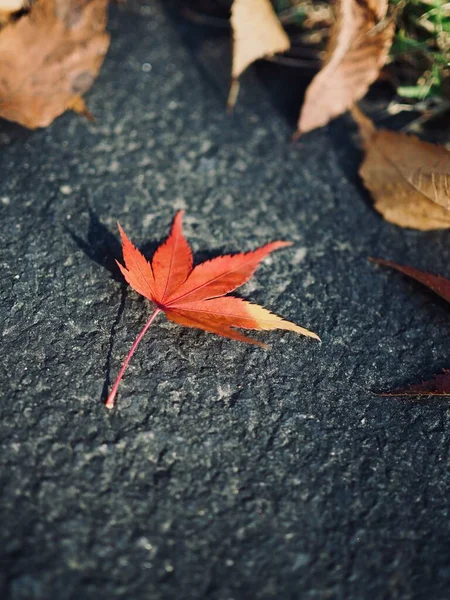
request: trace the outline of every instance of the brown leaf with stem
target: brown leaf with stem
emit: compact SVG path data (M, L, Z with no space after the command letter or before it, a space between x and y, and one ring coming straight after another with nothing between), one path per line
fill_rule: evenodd
M365 185L374 198L376 208L386 220L400 226L424 230L450 228L450 152L443 147L422 141L415 136L402 133L376 129L372 121L355 106L351 113L358 124L365 152L365 156L359 171Z
M279 20L274 10L270 0L234 0L231 11L231 23L233 34L232 82L227 105L229 110L234 107L239 89L239 78L249 65L259 59L283 52L290 48L290 41Z
M392 41L395 27L391 20L386 19L387 0L339 0L337 6L337 17L332 30L323 68L314 78L307 90L298 123L297 137L303 133L325 125L332 119L343 113L366 94L369 87L378 77L380 70L385 64Z
M392 268L411 278L427 287L445 300L450 303L450 280L442 276L424 272L409 266L401 265L392 261L381 259L370 258L369 260L381 266ZM430 380L402 388L378 394L376 395L385 396L450 396L450 370L444 369L442 374L434 375Z
M105 32L108 0L37 0L31 7L30 12L0 31L0 116L32 129L47 126L68 108L73 107L83 112L87 110L80 101L80 97L90 88L100 69L109 45L109 35Z

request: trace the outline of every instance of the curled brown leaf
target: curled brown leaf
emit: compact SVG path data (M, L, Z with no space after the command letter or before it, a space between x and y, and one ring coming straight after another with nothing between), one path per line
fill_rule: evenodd
M331 120L344 112L365 95L369 87L377 78L387 58L394 34L394 23L386 18L387 0L339 0L336 20L332 29L329 46L327 50L325 63L321 71L315 76L307 90L304 103L299 118L297 136L301 134L325 125Z

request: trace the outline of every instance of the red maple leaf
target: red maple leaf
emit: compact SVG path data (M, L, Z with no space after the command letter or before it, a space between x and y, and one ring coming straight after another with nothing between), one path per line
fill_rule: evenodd
M392 261L381 259L370 258L369 260L379 265L392 268L413 279L427 287L448 302L450 302L450 280L440 275L435 275L431 273L421 271L412 267L401 265ZM416 384L386 392L376 395L385 396L450 396L450 370L444 368L443 373L434 375L432 379Z
M132 288L152 302L157 307L136 339L127 356L106 402L108 408L113 408L118 388L126 368L136 348L157 315L163 311L170 321L189 327L198 328L215 334L268 348L265 344L244 335L234 328L261 330L284 329L318 339L316 334L293 323L285 320L260 306L233 296L225 296L248 281L261 261L272 251L291 245L290 242L277 241L269 243L253 251L231 255L220 256L193 267L192 251L182 233L182 210L175 217L169 237L156 251L151 263L132 245L119 223L119 229L122 240L124 266L117 263L126 280Z

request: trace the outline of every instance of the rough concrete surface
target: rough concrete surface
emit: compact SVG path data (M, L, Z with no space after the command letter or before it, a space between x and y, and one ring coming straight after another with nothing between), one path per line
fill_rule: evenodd
M450 411L446 399L410 400L377 397L371 392L415 382L448 366L450 324L448 307L416 284L367 262L369 254L449 275L449 232L408 232L382 221L356 177L359 156L351 122L345 117L291 145L292 123L275 102L257 68L246 73L234 116L224 114L229 70L229 40L177 18L165 2L111 9L112 46L100 75L88 98L95 124L68 113L48 128L31 133L6 122L0 123L1 313L3 349L1 363L0 539L2 599L14 600L68 600L108 598L133 600L352 599L448 599L450 595L449 453ZM119 255L115 221L120 220L137 244L150 252L165 235L176 209L186 208L185 230L199 260L218 253L250 249L271 239L291 239L295 245L267 259L241 294L320 334L323 344L282 331L259 335L273 345L270 352L177 326L161 318L152 326L126 374L114 412L105 411L103 394L150 311L149 304L123 284L113 260Z

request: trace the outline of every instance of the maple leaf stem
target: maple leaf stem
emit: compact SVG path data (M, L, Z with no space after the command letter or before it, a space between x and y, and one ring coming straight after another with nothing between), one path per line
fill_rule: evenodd
M161 308L156 308L143 328L137 337L130 349L120 370L116 380L112 388L105 405L108 409L112 409L114 407L115 399L119 386L124 374L127 367L132 357L140 342L158 314L161 312Z

